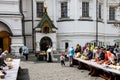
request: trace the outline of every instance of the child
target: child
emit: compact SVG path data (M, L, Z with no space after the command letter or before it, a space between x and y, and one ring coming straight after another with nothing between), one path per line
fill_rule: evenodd
M63 52L60 57L61 65L63 66L64 65L65 67L65 54Z

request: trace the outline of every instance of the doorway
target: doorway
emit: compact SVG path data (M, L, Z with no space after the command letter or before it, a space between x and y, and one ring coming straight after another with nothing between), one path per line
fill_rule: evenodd
M0 49L1 47L3 51L6 50L10 51L10 46L11 42L10 35L7 31L1 31L0 34Z
M3 38L0 38L0 48L4 49L3 48Z
M69 43L67 41L65 44L65 49L68 49L69 45Z
M43 51L47 51L48 47L51 46L52 46L52 42L51 38L47 37L43 37L40 41L40 50Z

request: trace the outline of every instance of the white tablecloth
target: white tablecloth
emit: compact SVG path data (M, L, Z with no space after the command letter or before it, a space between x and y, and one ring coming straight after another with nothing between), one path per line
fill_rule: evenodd
M4 80L16 80L17 78L19 68L20 64L20 59L13 59L13 61L11 62L13 66L13 68L12 69L8 69L6 68L5 70L7 74L6 75Z
M101 69L105 71L114 73L120 75L120 70L113 69L108 66L110 65L102 65L98 64L95 62L91 60L83 60L79 58L74 58L74 59L79 61L80 62L84 63L91 66Z

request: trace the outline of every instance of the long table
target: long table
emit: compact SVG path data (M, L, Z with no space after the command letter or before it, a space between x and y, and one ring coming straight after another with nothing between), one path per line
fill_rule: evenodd
M11 69L5 69L5 70L7 74L5 75L5 79L3 80L17 80L17 77L20 64L20 59L13 59L13 61L11 62L13 66L13 68Z
M90 71L90 73L89 74L93 76L99 76L103 77L107 80L116 80L120 79L120 71L118 70L113 69L111 68L107 65L101 65L91 60L83 60L79 58L75 58L73 59L77 61L79 65L79 69L82 68L86 68L87 67ZM104 77L105 76L107 77Z

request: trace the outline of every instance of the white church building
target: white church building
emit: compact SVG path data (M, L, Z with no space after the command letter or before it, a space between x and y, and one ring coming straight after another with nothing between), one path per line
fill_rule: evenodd
M75 49L76 44L81 44L79 45L83 46L87 43L96 43L101 46L104 45L112 45L116 44L120 45L120 28L115 26L119 23L120 25L120 7L116 7L116 5L120 5L120 4L119 0L0 0L0 47L4 50L8 50L16 54L19 53L19 48L24 45L28 46L28 48L32 51L37 51L46 50L48 45L52 46L54 50L59 51L63 51L67 48L70 47L74 47Z

